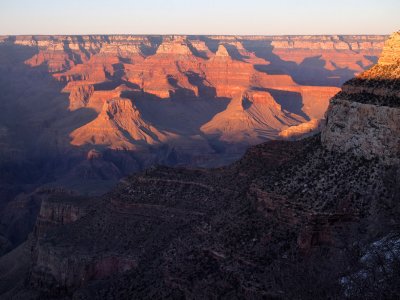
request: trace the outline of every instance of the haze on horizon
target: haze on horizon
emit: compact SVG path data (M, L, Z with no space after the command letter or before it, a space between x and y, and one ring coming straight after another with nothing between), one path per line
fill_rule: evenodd
M2 0L0 6L0 35L40 34L222 34L255 35L315 34L388 34L400 28L400 20L398 16L400 9L400 0L318 0L305 0L301 1L291 0L272 1L266 0L249 0L245 1L233 0L204 0L200 1L184 0L148 0L144 1L114 0L74 0L66 1L42 0Z

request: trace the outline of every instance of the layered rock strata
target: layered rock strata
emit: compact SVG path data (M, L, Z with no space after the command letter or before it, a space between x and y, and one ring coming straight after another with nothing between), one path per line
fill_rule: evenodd
M330 150L352 153L370 159L377 157L389 164L400 163L400 74L399 70L400 44L400 32L393 34L386 43L381 57L376 65L345 84L341 92L332 99L326 115L326 126L322 133L323 144Z

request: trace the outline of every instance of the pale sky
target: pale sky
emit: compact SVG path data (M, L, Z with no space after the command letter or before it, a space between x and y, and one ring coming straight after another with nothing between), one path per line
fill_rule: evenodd
M400 0L253 0L150 0L4 0L0 0L0 35L15 34L230 34L261 35L301 34L387 34L400 30Z

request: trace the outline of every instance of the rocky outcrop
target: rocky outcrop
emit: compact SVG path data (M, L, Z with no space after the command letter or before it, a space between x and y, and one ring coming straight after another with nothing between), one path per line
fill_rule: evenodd
M72 256L62 248L56 249L52 247L52 243L49 244L44 241L45 237L53 230L58 227L74 223L83 218L93 210L93 203L88 199L65 194L56 196L42 202L41 207L34 231L34 243L31 254L34 262L34 267L30 275L31 286L40 290L52 293L64 292L71 288L75 289L78 286L82 286L91 280L102 279L116 274L123 273L137 266L134 258L126 256L122 256L112 252L104 254L100 256L84 247L80 251L74 250L75 254Z
M79 86L75 86L71 91L69 97L70 101L70 105L69 110L74 110L87 106L87 104L94 91L94 86L92 85L81 85Z
M96 119L90 123L78 129L71 134L73 145L94 144L102 144L114 149L131 149L137 143L145 143L151 145L158 143L165 139L165 135L149 124L142 119L140 113L130 99L118 98L113 98L104 103L102 111Z
M400 33L396 32L386 43L382 55L377 64L370 69L345 84L342 92L335 96L332 100L326 115L326 126L322 133L323 144L330 150L344 152L349 152L370 159L377 157L388 164L400 163L400 59Z
M114 275L122 274L136 267L136 259L116 256L111 253L100 256L93 253L78 253L72 256L66 254L58 251L49 245L40 245L37 251L36 263L30 278L31 286L43 292L56 295L60 293L71 292L77 288L85 285L92 280L100 280Z
M34 232L36 237L40 237L44 235L49 229L59 226L75 222L80 218L84 216L88 211L86 203L79 198L75 198L73 194L64 193L60 193L42 201L36 223Z
M305 121L303 117L283 111L282 107L277 103L270 93L263 91L246 91L246 92L233 98L226 110L218 114L209 122L201 128L204 133L210 135L218 135L220 140L233 143L239 140L251 140L252 143L257 143L275 136L286 124L291 125L296 125Z
M383 66L400 64L399 63L400 57L399 58L400 52L400 32L396 32L387 40L384 46L384 50L381 55L379 59L379 65Z
M291 139L302 138L308 135L312 135L313 134L319 130L321 126L321 121L316 119L313 119L309 121L296 126L291 126L283 130L278 135L284 139Z
M46 203L50 198L62 195L73 193L62 188L50 187L40 187L29 193L25 192L22 192L15 196L0 212L1 225L0 242L0 252L5 253L24 242L28 237L35 227L36 221L43 203Z
M400 156L400 109L383 106L354 102L338 98L333 100L327 114L326 127L323 132L323 143L329 149L335 151L348 152L371 159L377 157L390 164L399 162Z

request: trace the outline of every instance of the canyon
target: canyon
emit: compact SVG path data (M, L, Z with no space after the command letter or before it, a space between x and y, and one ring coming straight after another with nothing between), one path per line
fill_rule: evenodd
M394 299L399 297L398 254L400 198L399 133L400 32L396 32L382 45L382 37L321 36L283 37L120 37L35 37L4 38L4 43L21 44L25 47L39 47L39 52L27 59L22 69L42 66L45 70L32 80L42 80L50 72L52 82L64 91L52 104L64 99L65 115L59 115L34 137L37 143L47 143L49 154L55 149L69 155L69 162L57 161L59 170L69 170L63 182L72 182L73 178L119 179L124 170L145 169L120 180L111 191L103 195L86 194L69 188L42 187L32 192L19 195L19 205L38 209L32 233L14 249L0 258L0 295L6 299L143 299L230 298L273 299L340 299L345 298ZM214 168L197 168L210 160L210 149L224 154L223 163L213 164ZM376 252L376 260L364 258L372 247L386 247L392 255ZM242 157L229 165L225 165L246 147L250 146ZM46 114L48 108L38 101L35 112ZM9 147L6 154L17 158L21 153ZM140 159L132 159L131 153L145 151ZM3 135L6 146L10 133L4 129ZM155 157L165 166L153 166ZM371 58L384 48L379 60ZM185 149L195 154L185 158ZM375 62L366 72L368 61ZM62 124L64 131L55 132Z
M276 139L294 140L319 131L331 97L340 91L341 84L375 63L383 47L385 36L183 36L90 35L84 36L0 36L0 253L6 253L24 241L32 230L41 202L59 190L82 195L99 195L110 190L121 178L157 165L196 167L220 167L238 160L249 146Z
M1 88L2 93L0 135L2 161L38 160L44 157L63 160L75 160L71 172L99 173L88 169L87 158L92 151L100 152L96 160L103 160L105 165L114 166L120 177L158 163L210 167L225 165L238 159L250 145L281 137L300 136L304 133L315 131L327 108L329 99L339 91L341 84L375 63L383 45L385 36L145 36L0 36ZM71 161L62 161L63 165L70 165ZM114 153L123 161L118 163Z

